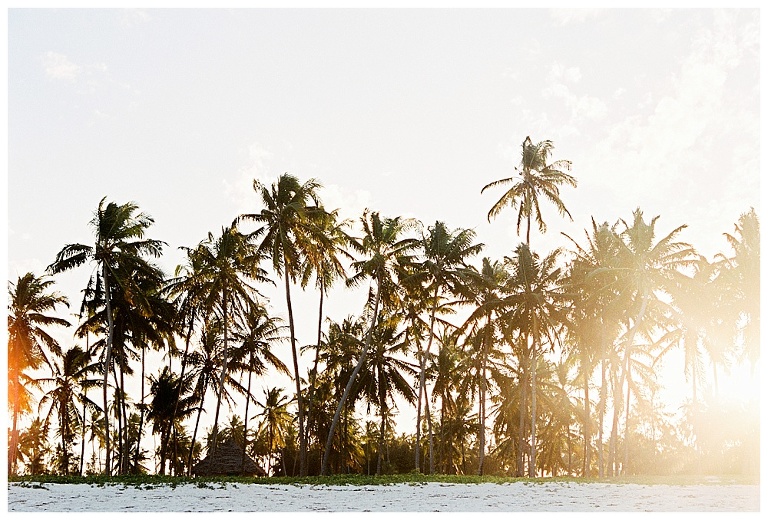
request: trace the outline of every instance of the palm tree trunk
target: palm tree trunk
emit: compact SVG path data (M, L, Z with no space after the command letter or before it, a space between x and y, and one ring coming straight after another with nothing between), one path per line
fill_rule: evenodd
M525 366L528 356L528 335L526 331L522 341L523 351L519 360L521 393L519 407L519 422L518 441L517 464L517 468L516 477L522 477L524 476L525 419L527 408L528 371Z
M626 475L628 463L628 453L630 428L629 427L630 400L631 392L631 356L635 334L643 319L645 314L649 297L647 291L644 291L641 307L637 317L630 331L627 345L627 349L625 357L625 368L624 375L626 379L627 389L627 394L625 414L625 429L624 450L622 473ZM623 381L621 387L623 389Z
M585 352L582 352L582 368L584 384L585 406L584 431L584 459L582 471L582 476L586 477L590 477L591 455L591 416L589 390L590 369L591 365Z
M322 330L323 309L324 297L324 284L321 279L318 323L318 327L316 347L313 369L310 375L310 382L308 390L307 416L306 427L307 446L309 446L309 434L310 424L312 424L314 409L314 399L316 379L319 362L319 358Z
M243 443L241 467L240 472L242 476L244 474L245 458L246 454L247 438L247 432L248 414L249 406L251 395L251 375L252 373L250 369L248 372L248 380L246 396L246 401L244 421L243 434ZM249 359L249 366L253 367L253 352L251 351Z
M486 441L485 432L486 434L486 394L487 390L486 369L488 351L489 337L491 329L491 314L489 313L484 334L480 364L481 368L479 396L479 419L480 423L479 434L479 452L478 475L482 476L484 472L485 449Z
M536 382L536 366L537 364L536 339L534 334L531 352L531 368L530 372L531 380L531 423L530 427L531 431L530 455L529 466L529 477L534 478L536 475L536 421L537 417Z
M301 380L299 371L297 350L296 346L295 329L290 291L290 277L291 272L286 259L284 257L284 271L286 298L289 321L292 354L298 411L300 448L299 459L300 468L299 473L302 477L307 475L307 441L304 429L304 406L301 391Z
M142 368L141 373L141 394L140 417L139 426L137 434L137 444L134 456L134 472L138 474L139 473L138 468L140 451L141 435L143 430L144 416L145 390L145 347L142 343L141 356L141 364Z
M225 292L223 300L223 318L224 328L223 332L224 346L224 356L218 391L217 402L213 427L213 432L212 443L209 455L212 461L214 459L216 448L218 432L218 423L222 398L224 390L224 385L227 374L228 364L228 320L227 297Z
M424 389L425 407L425 412L427 420L428 427L429 451L429 474L434 474L435 470L434 461L433 431L430 403L426 386Z
M598 474L601 479L605 476L604 472L605 468L604 461L604 444L603 440L604 430L604 419L606 410L607 396L606 363L606 344L601 326L600 340L601 342L601 377L600 400L599 420L598 441Z
M187 475L190 476L192 471L192 463L194 451L194 447L197 433L202 412L205 394L205 390L207 386L207 377L202 386L203 390L203 394L200 398L200 403L193 433L190 446L190 450L188 458L187 469Z
M432 309L430 315L429 339L425 348L420 354L420 367L419 388L420 386L419 399L422 397L421 388L425 389L424 394L426 399L425 379L426 377L426 357L430 352L434 334L434 327L437 304L438 288L436 285L433 295ZM416 446L419 447L420 443L421 430L420 426L421 416L421 408L419 405L417 409L416 428ZM432 434L431 427L429 431L430 441L430 472L433 472L432 460L433 462L432 447ZM417 448L416 470L419 470L419 464L418 455L419 451ZM425 407L428 405L425 402Z
M378 312L381 296L381 272L377 278L377 293L373 312L369 329L366 334L363 350L356 366L346 386L333 418L326 443L321 466L321 476L326 476L328 467L328 461L332 444L334 433L338 423L341 412L351 391L354 382L364 363L378 316Z
M108 323L108 335L105 353L103 385L104 418L105 424L105 445L106 449L105 464L105 472L106 476L111 476L111 459L110 454L111 450L108 405L108 381L109 369L111 362L111 353L114 336L114 326L111 305L111 299L109 287L109 279L107 275L108 270L106 264L102 262L102 274L105 291L105 297L106 311Z

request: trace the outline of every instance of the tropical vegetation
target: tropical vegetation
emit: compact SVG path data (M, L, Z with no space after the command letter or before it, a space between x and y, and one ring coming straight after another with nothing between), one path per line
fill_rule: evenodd
M94 244L64 244L44 273L26 273L8 284L8 475L112 476L157 475L190 478L198 461L232 440L273 477L307 477L334 474L385 475L409 473L511 477L622 477L657 474L758 473L759 415L753 399L729 405L718 397L717 382L733 363L759 363L759 220L754 209L747 210L724 235L725 251L708 260L684 240L685 222L661 234L661 216L648 217L639 207L612 222L590 222L582 237L560 236L562 246L550 252L537 249L531 231L548 232L540 207L550 203L561 217L571 217L559 188L578 186L569 161L552 159L553 143L525 138L517 172L482 188L509 187L487 213L490 221L507 208L517 212L515 232L526 236L502 258L485 257L473 230L366 211L356 221L340 220L338 208L325 209L319 180L302 181L286 172L271 186L253 181L262 204L182 250L187 256L171 275L158 266L167 243L150 237L154 221L133 202L100 201L90 223ZM679 379L690 387L690 398L677 416L659 399L662 363L676 351L685 358ZM84 286L76 325L58 315L70 300L55 290L55 275L86 264L93 266ZM324 315L324 300L353 287L367 291L357 314L336 318ZM294 306L295 291L317 291L317 310ZM308 342L296 334L297 321L316 327L317 336ZM264 289L281 283L284 300L270 301ZM291 380L291 390L273 383L275 373ZM413 425L397 420L407 410L416 416ZM287 360L276 353L282 344L291 349ZM147 354L163 361L147 368ZM201 432L203 416L213 424ZM276 316L284 307L287 323Z

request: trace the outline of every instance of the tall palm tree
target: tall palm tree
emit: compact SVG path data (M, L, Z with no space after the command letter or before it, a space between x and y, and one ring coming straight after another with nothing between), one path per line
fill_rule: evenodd
M534 477L536 472L536 445L537 393L536 370L540 348L547 344L552 350L557 342L557 331L567 322L562 291L562 269L556 265L561 252L558 248L543 258L531 251L527 244L520 244L516 249L513 257L506 260L511 264L510 295L505 299L509 309L505 314L505 318L521 332L520 351L521 358L526 360L529 367L527 385L531 389L530 444L529 477ZM526 405L524 396L522 405Z
M346 231L350 224L348 220L339 221L338 210L328 212L319 212L317 219L317 233L312 234L307 244L306 255L301 277L301 286L305 289L313 275L319 294L317 338L315 346L315 356L312 368L309 372L309 383L307 391L307 426L312 422L315 387L318 368L322 332L324 299L327 291L337 280L346 278L345 266L341 263L342 258L353 260L352 256L347 250L352 239ZM305 435L309 436L309 425L305 429Z
M630 402L631 362L636 334L644 328L648 329L647 316L654 306L666 306L657 293L661 291L669 292L671 284L683 276L681 269L695 265L698 256L689 244L676 241L678 235L687 225L680 226L655 243L657 215L649 223L644 220L642 212L639 208L633 212L631 224L621 221L625 229L619 234L622 238L618 254L619 267L615 268L621 275L621 291L631 298L631 304L626 318L627 330L624 336L624 369L621 380L620 389L627 383L625 414L624 466L625 470L628 462L628 443Z
M467 280L467 297L465 302L475 307L458 331L467 337L479 340L478 357L479 373L477 378L479 403L478 410L479 423L478 428L478 445L479 449L478 460L478 474L483 476L486 444L487 394L487 373L489 356L496 336L496 322L495 317L504 312L505 299L504 290L510 278L510 274L503 263L484 257L479 271L471 265L463 274Z
M420 240L424 259L414 266L415 273L406 278L406 283L413 282L425 285L430 295L431 304L429 326L429 335L425 349L419 353L420 372L419 388L424 388L425 378L426 356L430 354L434 336L435 317L440 299L445 293L457 296L466 292L464 276L468 259L482 250L484 244L473 244L475 233L470 229L449 230L443 222L437 221ZM419 402L417 406L416 429L417 446L420 440L421 398L423 391L419 390ZM434 472L434 459L430 448L430 473ZM430 434L430 447L433 443ZM418 469L418 457L416 463Z
M96 238L94 245L74 244L66 245L57 255L55 260L47 269L49 273L55 274L80 266L87 262L94 262L97 266L97 274L102 280L105 293L104 300L108 327L103 369L103 393L104 409L108 410L108 377L112 363L112 350L114 335L114 319L112 307L113 292L121 293L125 299L140 309L147 309L149 305L140 289L132 278L128 274L139 274L151 279L157 275L158 269L145 256L160 257L164 242L145 238L146 231L154 222L151 217L143 213L137 213L138 207L133 201L120 205L113 202L107 203L104 197L100 202L93 218L90 223ZM111 475L109 420L106 414L106 459L105 470L107 475Z
M302 394L290 284L301 274L301 267L308 249L315 247L324 247L325 241L319 223L324 212L320 205L318 191L321 186L316 180L311 179L302 184L295 176L285 173L269 188L254 179L253 188L261 197L264 207L259 213L240 215L237 220L253 221L260 226L251 236L262 237L259 246L259 252L269 256L276 273L284 279L297 398L300 445L300 476L307 476L307 441L304 430L304 416L305 408Z
M362 239L353 241L353 247L367 258L354 262L351 267L356 273L346 282L350 286L356 286L368 277L376 282L376 290L370 324L364 338L362 353L340 400L331 425L323 456L321 475L327 474L329 453L332 445L334 431L358 373L364 364L379 315L379 307L383 295L391 295L397 292L397 268L412 261L410 254L418 245L418 240L402 235L416 225L415 221L398 217L382 219L378 212L370 213L367 209L361 219L364 234ZM371 288L368 293L370 302L373 289Z
M9 475L15 474L18 446L18 416L31 411L32 397L25 384L31 382L28 370L38 369L44 364L53 367L50 354L61 355L61 348L56 339L52 337L46 329L52 325L69 327L69 322L61 318L49 315L59 305L68 305L67 298L57 292L48 292L54 282L44 277L37 277L30 272L19 277L15 283L9 282L8 305L8 386L9 408L12 414L12 428L9 446L8 465Z
M54 386L42 396L39 406L48 426L53 418L57 419L59 436L61 440L61 473L69 476L70 468L70 446L76 435L76 430L84 421L77 407L79 398L82 394L82 389L97 384L97 379L88 377L99 369L98 363L92 361L90 355L79 347L75 346L62 353L60 363L53 361L53 376L37 379L42 386L50 385ZM48 411L42 412L46 406Z
M214 417L210 457L214 457L217 444L218 422L225 384L229 376L229 363L231 355L229 351L229 333L233 322L239 317L247 315L256 305L255 297L261 295L252 283L270 283L265 271L259 266L262 256L254 247L254 236L241 234L234 226L223 228L219 237L209 233L208 238L202 242L195 251L201 266L199 285L195 287L203 309L216 315L221 324L223 336L223 350L218 385L216 410Z
M573 348L578 354L580 375L584 391L584 476L589 476L591 464L591 415L590 382L596 363L600 362L600 396L598 410L597 449L599 478L604 478L603 427L606 410L608 381L606 375L609 345L613 345L620 332L621 313L626 303L618 289L619 274L616 270L620 238L613 227L606 222L598 225L593 218L591 233L585 229L586 245L582 246L568 234L563 234L575 246L571 252L574 257L570 265L564 282L566 292L571 304L570 326L568 330Z
M481 193L489 188L513 184L492 207L488 214L488 220L497 216L504 207L519 205L517 220L517 232L519 236L523 219L527 221L526 243L530 245L531 218L535 218L538 228L542 233L546 232L546 225L542 217L539 205L539 201L542 196L551 202L556 208L561 216L572 218L560 197L560 185L564 184L576 187L577 183L576 178L565 172L571 169L571 161L560 160L549 163L549 158L554 147L551 141L545 140L534 144L528 136L522 143L522 154L520 166L515 168L520 177L510 177L491 182L482 188Z
M733 234L725 233L726 238L734 253L733 258L722 258L726 266L726 276L729 280L730 284L735 290L734 301L737 307L736 316L744 318L745 324L740 328L744 339L744 357L748 359L754 369L755 364L759 358L760 348L760 233L759 219L753 207L747 212L742 214L735 225Z

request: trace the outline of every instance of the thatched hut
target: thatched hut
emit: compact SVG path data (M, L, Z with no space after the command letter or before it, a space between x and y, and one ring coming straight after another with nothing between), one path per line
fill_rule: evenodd
M228 439L217 446L214 456L214 460L211 459L210 454L193 467L193 473L197 476L212 476L216 475L237 476L266 476L266 472L254 461L247 454L243 463L243 450L234 440Z

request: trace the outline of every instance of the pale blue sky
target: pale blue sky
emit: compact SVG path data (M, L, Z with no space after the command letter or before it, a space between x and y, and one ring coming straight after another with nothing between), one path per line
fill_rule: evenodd
M533 248L542 252L567 244L560 231L581 239L591 217L612 223L641 206L648 218L661 215L656 228L663 234L684 223L690 226L681 236L710 258L727 247L722 236L751 205L759 209L759 10L558 10L536 9L476 10L13 10L8 12L8 279L32 269L39 275L65 243L91 242L88 222L102 196L121 203L131 200L156 219L150 235L169 244L163 266L169 274L179 259L178 246L192 246L242 213L260 210L250 183L256 177L268 183L284 171L323 182L325 203L356 219L366 206L387 216L412 215L428 225L442 219L450 227L473 227L493 259L509 254L518 241L511 209L489 224L485 215L502 191L479 192L487 182L512 175L524 137L555 142L554 159L571 159L579 187L561 192L575 222L565 222L546 207L548 235L533 234ZM329 315L336 320L360 311L361 297L339 288L329 299ZM315 293L298 298L299 334L308 343L316 320ZM85 267L57 278L58 288L76 302L89 273ZM277 292L272 307L284 314L282 296Z

